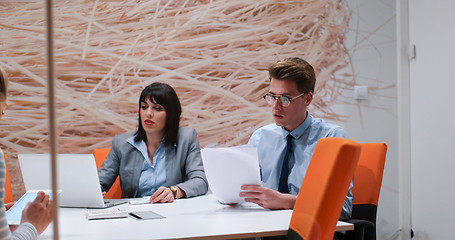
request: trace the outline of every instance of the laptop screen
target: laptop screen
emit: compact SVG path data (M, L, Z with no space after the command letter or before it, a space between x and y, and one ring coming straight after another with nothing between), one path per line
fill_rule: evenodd
M66 207L104 207L104 203L94 157L92 154L57 154L57 188L62 191L59 195L59 206ZM52 189L51 174L51 165L50 154L19 154L18 157L26 191L32 190L47 189Z

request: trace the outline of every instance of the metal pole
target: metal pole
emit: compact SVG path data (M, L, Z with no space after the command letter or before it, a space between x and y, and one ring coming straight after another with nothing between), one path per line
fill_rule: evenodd
M52 0L46 0L46 21L47 23L46 28L47 50L47 68L48 82L47 86L48 92L48 110L49 132L51 159L52 187L52 196L53 200L52 205L53 231L54 239L59 240L58 216L58 210L57 173L56 159L57 155L57 142L56 127L55 106L54 79L55 79L54 62L53 29Z

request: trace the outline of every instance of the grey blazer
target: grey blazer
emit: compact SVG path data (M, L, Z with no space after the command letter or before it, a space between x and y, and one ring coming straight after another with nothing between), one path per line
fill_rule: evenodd
M179 127L178 140L177 145L165 147L166 159L166 180L167 186L176 185L186 193L186 197L191 197L205 194L208 190L208 186L202 162L199 143L195 129L186 127ZM98 171L100 183L103 190L107 192L119 175L122 194L122 198L131 198L136 197L138 191L139 181L144 160L144 158L140 151L125 140L135 135L135 131L114 136L112 143L112 147L101 167Z

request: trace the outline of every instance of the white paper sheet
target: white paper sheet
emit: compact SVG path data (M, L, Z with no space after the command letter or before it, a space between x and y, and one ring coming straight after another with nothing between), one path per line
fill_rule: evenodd
M244 199L238 196L241 191L241 186L245 184L262 185L260 177L260 173L257 150L255 147L247 145L242 145L242 146L223 148L205 148L201 150L202 158L207 179L211 190L218 200L223 203L239 203L244 202Z

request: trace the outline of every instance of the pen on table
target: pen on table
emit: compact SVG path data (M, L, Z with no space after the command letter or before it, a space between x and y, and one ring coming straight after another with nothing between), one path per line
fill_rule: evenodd
M146 204L150 203L150 198L148 197L146 198L144 198L136 200L130 200L129 203L131 205Z

